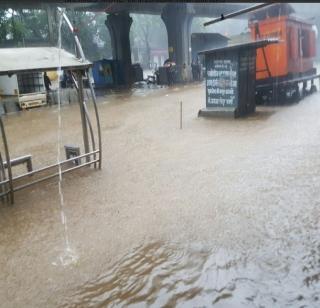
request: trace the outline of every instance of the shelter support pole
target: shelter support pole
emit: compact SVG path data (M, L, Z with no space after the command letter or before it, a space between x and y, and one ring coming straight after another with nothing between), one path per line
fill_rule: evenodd
M95 141L93 127L91 123L91 122L88 110L85 101L83 104L86 117L87 123L88 124L91 138L92 146L92 151L94 152L96 149L95 145ZM96 160L96 154L94 154L94 160ZM94 165L94 168L96 168L96 162Z
M90 149L89 150L89 145L88 130L87 126L85 110L84 103L83 88L82 71L78 70L76 71L76 75L78 86L78 95L80 110L81 119L83 136L84 147L85 153L89 153ZM86 156L86 161L89 162L91 158L87 157Z
M5 154L6 159L7 163L8 177L9 183L9 187L10 201L12 205L14 202L14 196L13 183L12 176L11 163L8 146L6 135L1 115L0 118L0 127L3 141Z
M97 126L98 132L98 138L99 156L99 169L101 169L102 161L102 147L101 132L101 128L99 115L97 105L96 96L92 85L89 79L89 85L93 102L95 113ZM89 76L89 71L87 71L87 76Z

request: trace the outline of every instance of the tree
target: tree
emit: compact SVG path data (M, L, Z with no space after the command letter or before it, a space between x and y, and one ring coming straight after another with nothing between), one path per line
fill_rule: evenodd
M29 10L23 9L18 11L20 17L21 23L24 29L24 38L25 40L34 41L44 41L48 40L49 35L49 31L47 15L45 11L43 10Z
M151 49L155 47L162 47L167 48L167 38L166 29L164 24L159 16L152 15L138 14L132 14L133 22L130 33L130 38L131 44L133 48L135 47L143 51L143 61L142 65L149 68L151 60Z
M7 9L9 10L2 10L0 13L0 42L1 44L6 43L9 41L10 43L16 45L20 45L23 43L23 39L25 31L25 29L19 17L19 14L15 11L11 9Z
M68 10L66 13L74 27L78 29L78 35L84 52L87 58L92 61L98 60L104 58L109 58L111 54L111 42L109 34L104 22L107 16L103 13L80 12L78 11ZM62 35L62 47L72 52L74 52L75 45L73 36L69 29L65 23L63 23L61 31Z
M37 9L33 10L27 9L16 10L9 9L5 10L0 10L0 44L4 47L9 46L14 47L36 45L40 46L49 44L49 30L47 12L44 10ZM104 23L106 17L106 13L100 13L80 12L72 10L67 10L66 13L70 20L79 30L78 34L85 54L88 59L92 61L104 58L111 58L111 46L109 33ZM67 26L64 21L61 29L62 37L62 47L74 53L75 45L73 35ZM57 31L57 24L55 28Z
M153 20L152 16L148 15L139 15L133 17L132 34L138 38L138 42L136 39L134 42L141 46L142 45L145 49L144 53L144 57L143 57L145 60L144 64L148 67L151 61L150 60L151 53L150 42L150 38L152 30L153 24ZM140 40L141 44L138 44Z

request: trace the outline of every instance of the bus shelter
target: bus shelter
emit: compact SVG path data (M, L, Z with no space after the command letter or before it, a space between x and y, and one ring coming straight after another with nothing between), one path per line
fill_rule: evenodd
M84 99L84 93L83 78L89 76L89 70L92 64L83 57L77 57L63 49L55 47L31 47L27 48L10 48L0 49L0 76L11 76L15 74L34 73L43 73L47 71L58 70L66 70L70 72L75 86L77 90L81 121L84 153L80 155L80 151L71 151L65 160L34 170L32 168L31 158L27 156L22 157L12 158L10 154L10 141L7 137L5 128L2 117L0 115L0 128L3 146L3 153L0 152L0 197L14 204L14 193L43 181L56 177L60 175L59 169L61 168L61 173L67 173L83 167L92 165L96 168L101 169L101 133L99 117L94 90L90 81L89 83L91 98L94 108L94 121L91 120L86 103ZM27 172L14 176L12 174L12 165L27 162ZM69 168L69 162L77 162Z

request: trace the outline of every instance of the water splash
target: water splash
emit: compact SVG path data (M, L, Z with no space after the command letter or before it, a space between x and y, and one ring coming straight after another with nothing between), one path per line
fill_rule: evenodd
M61 221L63 226L64 242L64 249L58 258L58 261L51 264L58 265L66 266L77 263L78 257L74 251L70 246L68 234L68 230L67 217L65 213L64 199L62 185L62 170L60 162L61 160L61 153L60 149L61 145L61 133L62 129L61 112L61 106L60 83L60 76L62 75L61 60L61 50L62 46L61 37L61 31L63 19L63 15L61 10L59 21L58 34L58 47L59 53L58 57L59 61L58 71L58 90L57 88L58 96L58 129L57 140L58 138L57 145L58 143L57 150L57 158L59 177L58 185L59 193L60 205Z

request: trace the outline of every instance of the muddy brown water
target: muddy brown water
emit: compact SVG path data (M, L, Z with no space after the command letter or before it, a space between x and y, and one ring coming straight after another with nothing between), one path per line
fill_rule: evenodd
M78 258L77 262L69 266L54 266L55 261L64 248L63 231L60 218L58 188L56 181L47 182L17 193L15 206L0 205L0 307L269 307L320 307L320 281L319 190L320 158L320 94L305 98L299 105L279 107L259 107L255 115L242 120L197 118L197 112L204 105L205 97L202 84L188 87L156 90L147 93L140 89L134 93L107 95L100 99L99 107L102 125L103 153L103 167L101 171L86 169L64 176L62 182L70 243ZM52 107L37 109L6 117L5 121L12 157L32 153L34 168L55 162L57 155L57 109ZM78 105L67 105L62 108L62 144L81 144L80 121ZM179 128L179 100L183 100L183 130ZM16 173L25 171L17 168Z

